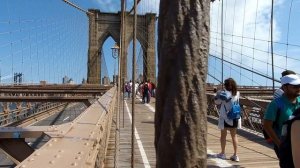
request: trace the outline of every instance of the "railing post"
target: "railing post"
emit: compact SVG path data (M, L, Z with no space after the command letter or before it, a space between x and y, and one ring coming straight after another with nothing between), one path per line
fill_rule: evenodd
M9 104L10 103L4 102L3 105L3 109L4 117L3 115L4 121L2 124L7 124L8 122L8 115L10 111Z

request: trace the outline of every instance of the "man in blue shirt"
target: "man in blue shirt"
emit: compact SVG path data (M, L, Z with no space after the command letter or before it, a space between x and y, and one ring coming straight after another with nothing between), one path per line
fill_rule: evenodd
M280 137L283 123L289 119L289 118L296 109L300 107L300 99L299 95L300 91L300 78L299 76L294 74L290 74L290 75L283 76L281 79L282 89L284 92L282 96L276 99L275 99L269 104L264 116L264 129L269 136L272 140L274 144L274 149L278 157L278 148L280 144Z

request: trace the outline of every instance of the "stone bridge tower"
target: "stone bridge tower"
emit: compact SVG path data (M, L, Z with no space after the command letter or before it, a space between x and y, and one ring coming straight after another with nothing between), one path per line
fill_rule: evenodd
M91 9L88 11L94 15L88 15L89 19L89 40L88 59L87 82L91 84L100 84L101 66L100 58L101 52L102 47L105 40L110 36L120 45L121 13L104 13L97 10ZM144 71L144 78L149 79L154 82L156 82L156 77L155 37L155 29L156 15L152 13L149 13L144 15L138 15L137 20L137 39L140 43L142 47L144 54L144 61L143 65ZM124 57L120 59L122 67L121 71L123 76L125 80L130 80L127 77L127 50L130 43L133 37L133 16L126 12L125 17L125 48L123 51L123 55Z

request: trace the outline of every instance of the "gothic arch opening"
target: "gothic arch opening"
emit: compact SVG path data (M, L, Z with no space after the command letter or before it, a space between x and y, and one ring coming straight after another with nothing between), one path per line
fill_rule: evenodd
M120 56L115 54L117 53L113 53L111 48L115 45L116 41L111 37L113 36L106 36L106 38L100 43L103 44L99 47L103 49L101 49L101 52L99 52L99 56L101 57L101 69L100 73L101 77L101 84L105 84L105 85L114 83L115 81L116 83L116 77L118 74L118 58Z
M98 55L102 48L104 48L103 45L104 41L110 36L111 36L113 40L119 43L120 41L120 30L121 18L120 13L103 13L98 10L88 10L94 15L88 15L89 19L89 39L88 62L88 73L87 82L89 83L100 84L101 61ZM138 19L138 25L144 25L139 27L137 31L137 37L139 41L143 47L144 60L143 61L143 75L152 81L156 83L156 66L155 43L155 23L156 21L155 14L147 14L143 15L139 15L137 21ZM129 47L130 40L133 35L133 26L132 22L133 20L132 15L126 15L125 24L126 29L124 37L125 41L123 53L120 54L125 57L120 59L121 65L123 65L121 70L123 79L128 80L127 73L128 72L127 67L128 60L127 59L127 54L128 50L125 49Z
M144 51L145 51L143 47L139 41L140 40L137 40L136 45L136 62L135 77L136 81L140 83L141 82L145 79L144 72ZM133 64L132 66L133 52L133 40L131 40L127 48L127 54L128 52L127 59L127 79L128 81L133 79L132 76Z

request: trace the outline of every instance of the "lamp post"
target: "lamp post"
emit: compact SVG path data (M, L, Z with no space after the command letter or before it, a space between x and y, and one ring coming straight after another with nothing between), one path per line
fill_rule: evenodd
M119 54L119 50L120 48L116 42L115 45L111 48L112 50L112 56L114 59L115 60L114 65L114 72L113 79L113 83L116 84L116 78L117 80L115 72L116 70L116 58L118 58Z
M114 74L113 81L115 85L117 82L117 103L118 109L116 113L116 123L115 140L115 158L114 167L118 167L116 160L117 161L118 160L119 142L119 137L120 137L119 133L119 129L120 111L120 84L121 86L120 77L121 73L120 72L120 65L119 52L120 48L116 42L115 45L111 48L112 50L112 56L115 60L114 67ZM116 78L115 74L116 64L116 60L118 57L118 77Z

